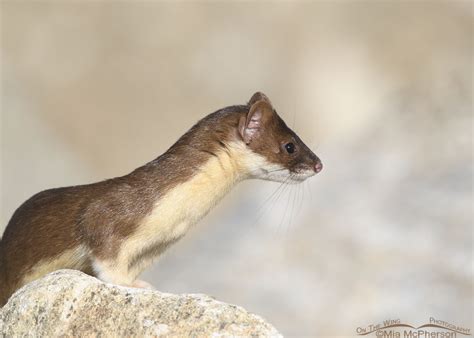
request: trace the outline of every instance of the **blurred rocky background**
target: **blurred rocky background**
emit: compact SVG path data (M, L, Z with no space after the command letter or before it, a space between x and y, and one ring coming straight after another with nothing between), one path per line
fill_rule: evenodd
M260 314L286 336L355 335L356 328L391 318L417 326L426 323L430 316L473 329L472 99L473 53L473 13L471 1L421 1L227 2L1 1L1 233L16 207L33 194L47 188L87 183L122 175L161 154L199 118L224 106L245 103L257 89L268 95L281 115L318 154L325 165L323 172L302 185L281 187L277 183L253 181L243 183L142 277L160 290L175 293L206 293Z

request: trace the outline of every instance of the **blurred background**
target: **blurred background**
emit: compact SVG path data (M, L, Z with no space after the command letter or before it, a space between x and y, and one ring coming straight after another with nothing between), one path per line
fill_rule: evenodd
M323 161L324 171L304 184L278 189L279 183L248 181L239 185L210 214L141 277L163 291L177 293L207 293L223 301L237 304L264 317L287 336L355 336L356 328L391 318L414 325L426 324L430 316L473 329L473 286L472 139L473 13L471 1L428 1L225 2L1 1L1 233L16 208L34 193L47 188L88 183L125 174L159 155L200 118L224 106L245 103L257 89L267 94L280 114Z

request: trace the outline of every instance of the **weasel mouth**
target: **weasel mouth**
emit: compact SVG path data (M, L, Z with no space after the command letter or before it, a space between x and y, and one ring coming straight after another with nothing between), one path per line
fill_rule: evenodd
M294 181L299 182L303 181L312 176L319 173L323 168L322 162L318 160L315 164L309 165L305 164L298 167L292 170L291 175L291 179Z
M308 178L315 175L316 173L315 171L311 170L300 170L302 171L295 172L291 174L291 180L295 182L296 183L302 182Z

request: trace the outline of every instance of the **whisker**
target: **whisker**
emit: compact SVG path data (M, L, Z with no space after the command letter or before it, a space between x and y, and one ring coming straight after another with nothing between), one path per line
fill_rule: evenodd
M272 200L275 204L281 194L285 189L287 185L288 184L286 184L291 177L289 176L282 182L279 185L264 202L260 205L257 210L258 214L257 218L255 221L254 225L260 220L265 213L269 211L268 208L271 206L270 211L274 204L271 204Z
M293 214L295 202L295 197L296 187L294 186L291 187L290 204L291 202L289 217L288 221L288 225L286 229L290 228L293 220Z
M303 181L303 185L302 185L299 187L300 197L298 204L299 203L297 215L299 215L301 211L304 201L304 183Z
M284 212L278 227L278 231L281 233L283 233L285 229L285 222L289 204L290 200L290 197L293 190L293 186L291 186L287 195L284 211Z
M279 168L281 169L268 170L264 171L267 173L271 173L281 171L285 171L289 169L283 168ZM252 174L259 172L260 172L261 169L256 169L252 171L249 172Z
M305 188L304 186L300 187L302 188L301 190L302 192L302 196L301 209L305 209L304 208L307 204L307 197L305 193Z
M288 226L286 228L286 233L288 233L289 229L292 227L294 215L295 206L295 202L298 190L296 189L299 187L296 186L292 187L292 189L291 199L292 199Z
M274 199L277 192L281 190L284 185L284 183L282 183L278 185L278 186L266 199L256 210L257 216L253 225L254 225L265 215L268 210L267 210L270 206L270 202Z
M286 217L287 212L289 204L290 196L288 196L287 202L285 207L285 211L284 212L283 217L278 227L278 229L281 229L282 225L283 224ZM289 176L292 178L293 176L293 174Z
M275 205L279 204L280 197L287 193L288 189L289 186L291 191L292 186L289 184L287 183L286 182L284 187L279 193L274 200L271 206L270 211L275 207ZM282 222L280 222L277 228L277 232L280 232L280 230ZM288 179L289 180L291 179L291 175ZM286 208L285 210L285 215L286 213Z
M313 198L311 188L309 183L306 185L310 196L310 200L312 204Z
M300 184L296 187L297 191L295 198L295 209L296 211L294 215L295 219L297 219L301 211L302 202L302 198L301 193L302 185Z

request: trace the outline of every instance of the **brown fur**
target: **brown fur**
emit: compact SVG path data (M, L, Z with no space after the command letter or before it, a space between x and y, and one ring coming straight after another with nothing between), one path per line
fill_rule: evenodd
M258 134L266 137L257 137L246 143L249 148L267 158L270 162L279 163L292 170L296 170L300 165L312 166L319 160L285 124L273 109L267 97L260 93L256 93L247 105L227 107L207 116L196 124L162 155L127 175L91 184L46 190L35 195L25 202L16 210L7 226L0 244L0 306L4 304L10 295L19 287L24 275L42 262L54 259L58 254L80 246L86 248L84 253L73 266L61 266L80 270L95 276L91 259L107 260L116 256L123 242L135 232L141 223L151 212L156 202L169 191L178 185L189 180L210 157L217 157L217 151L226 151L227 144L233 140L246 138L241 134L251 114L256 112L265 116ZM154 246L143 248L142 252L129 260L129 268L148 256L157 256L172 243L158 241ZM301 151L296 154L285 154L281 147L288 141L294 142Z

